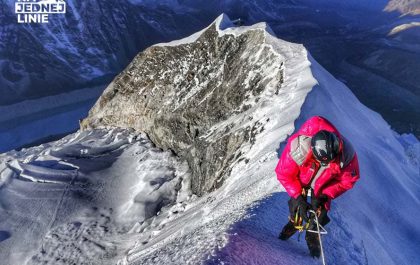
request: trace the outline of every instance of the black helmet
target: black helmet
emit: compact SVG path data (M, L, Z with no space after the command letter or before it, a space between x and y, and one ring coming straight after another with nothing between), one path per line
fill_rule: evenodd
M333 133L325 130L321 130L314 135L311 140L311 147L313 154L317 160L321 162L321 164L326 165L331 161L338 155L339 151L339 140L337 136Z

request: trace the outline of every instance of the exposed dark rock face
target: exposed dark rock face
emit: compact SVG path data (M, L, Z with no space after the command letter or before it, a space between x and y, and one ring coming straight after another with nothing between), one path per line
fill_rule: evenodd
M192 185L193 192L200 195L221 185L225 177L229 175L232 163L241 159L240 147L245 143L252 144L256 133L263 128L259 121L252 126L234 126L242 121L235 118L246 111L259 100L262 93L267 86L280 88L283 78L283 59L265 41L266 31L260 28L245 31L240 34L232 34L218 30L220 19L209 27L193 42L171 46L153 46L136 56L132 63L109 86L90 112L89 117L82 121L81 128L88 128L106 126L131 127L147 133L152 141L159 147L172 150L182 158L187 160L193 174Z

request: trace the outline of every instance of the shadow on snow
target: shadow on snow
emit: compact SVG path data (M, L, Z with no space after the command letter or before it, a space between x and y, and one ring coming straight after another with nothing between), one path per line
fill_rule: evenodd
M278 239L279 232L288 220L288 213L287 200L290 198L286 192L277 192L257 202L254 206L250 207L244 219L232 225L227 233L228 241L227 245L216 251L203 263L207 265L224 264L275 264L279 265L306 264L310 265L315 264L321 264L321 260L310 257L304 237L304 232L300 236L300 240L298 241L299 233L297 233L287 241L282 241ZM350 228L342 219L340 215L339 209L334 209L330 214L332 221L326 228L330 233L323 238L327 264L356 264L363 265L367 263L363 244L354 242Z

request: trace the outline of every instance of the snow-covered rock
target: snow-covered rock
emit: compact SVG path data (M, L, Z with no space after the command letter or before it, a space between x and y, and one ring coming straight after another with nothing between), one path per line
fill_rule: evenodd
M420 188L418 184L419 168L416 162L420 154L418 150L419 141L413 136L399 137L381 117L361 104L345 85L334 78L309 55L294 53L285 60L285 75L284 86L289 93L281 94L277 100L287 107L276 112L276 104L267 105L271 112L261 105L253 116L259 113L270 113L270 120L263 131L256 135L255 143L249 150L243 149L245 157L249 158L248 163L240 162L235 164L230 175L222 187L197 202L198 206L187 208L183 218L174 221L146 244L138 244L129 253L126 260L129 264L175 263L234 264L318 264L318 262L308 257L305 242L299 243L293 238L287 242L280 242L277 238L278 233L287 220L287 194L281 192L273 171L278 159L278 145L289 134L296 129L308 118L314 115L321 115L332 121L337 127L354 145L359 155L361 179L355 188L336 200L332 206L332 223L328 225L329 234L324 239L327 264L409 264L420 258L417 249L420 239L420 230L416 224L416 216L420 215L419 200ZM288 120L288 115L296 115L294 107L300 106L300 102L289 101L292 97L305 99L296 121ZM313 86L311 92L303 88L302 94L290 92L288 85L298 87L305 83ZM296 72L309 74L295 75L290 64L292 57L302 62ZM183 226L186 219L190 221L188 227Z
M220 187L235 163L248 160L241 147L252 148L257 134L266 129L271 115L265 111L272 107L280 112L290 94L307 92L315 82L310 80L294 85L284 84L285 64L287 60L296 60L287 63L291 68L286 70L286 74L305 75L305 64L297 61L306 56L306 51L301 45L287 44L273 37L269 28L263 23L247 28L226 28L232 25L227 16L222 15L206 29L183 40L153 46L138 55L133 61L108 87L82 123L82 128L95 128L105 126L127 127L146 132L152 141L162 148L172 150L179 156L187 161L192 171L192 190L199 195Z
M416 114L416 119L420 118L417 106L420 102L416 80L419 49L418 27L412 27L418 22L418 18L410 16L399 17L400 14L383 12L388 0L363 1L359 0L343 1L284 1L228 0L220 1L198 0L170 0L160 1L144 0L118 1L94 0L87 2L67 0L67 14L53 16L47 25L29 24L18 24L14 10L15 0L0 1L0 91L2 95L0 105L22 103L27 99L25 108L30 108L36 99L67 93L99 85L103 87L132 60L135 54L154 43L180 38L205 27L221 12L226 12L233 18L241 18L247 25L266 20L279 37L293 42L304 43L306 48L331 72L339 79L345 81L362 102L381 114L397 132L410 132L419 137L419 125L406 117ZM30 115L16 119L6 126L0 126L0 133L7 136L0 136L0 151L5 151L42 142L76 130L78 121L84 116L91 103L80 106L84 102L78 102L78 109L65 113L60 111L69 107L64 100L62 106L43 112L44 120ZM24 122L32 118L40 130L31 131ZM2 116L11 118L15 114L2 111ZM60 131L54 126L47 126L52 123L60 124ZM408 4L413 1L390 1ZM44 98L39 104L45 103Z

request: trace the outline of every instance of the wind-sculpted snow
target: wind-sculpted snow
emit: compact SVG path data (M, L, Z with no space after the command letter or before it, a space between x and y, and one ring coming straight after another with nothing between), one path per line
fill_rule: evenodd
M288 219L287 201L290 197L280 187L273 171L276 165L281 148L276 152L278 145L289 131L290 127L297 128L308 118L314 115L323 115L332 121L342 133L352 141L359 155L362 179L356 184L355 188L333 202L330 214L332 222L326 226L329 234L323 237L327 264L411 264L419 259L418 246L420 239L420 230L416 224L417 217L420 213L418 175L419 142L413 135L401 137L391 130L386 122L378 115L362 105L344 84L336 80L311 58L307 58L311 61L311 70L318 83L306 97L298 119L293 123L279 125L284 118L273 112L272 129L259 135L254 146L259 147L245 154L251 158L247 164L239 164L235 166L230 177L222 187L188 206L182 216L159 230L159 234L151 240L144 241L140 238L136 247L129 252L126 263L133 264L285 264L315 265L321 262L309 257L304 237L299 242L296 235L286 242L277 239L279 232ZM188 219L188 226L183 225ZM287 73L285 83L288 84Z
M3 264L216 264L320 264L319 260L310 258L304 241L298 242L296 235L286 242L277 239L280 229L287 221L287 195L276 179L274 171L285 140L310 116L321 115L332 121L341 133L353 143L359 158L361 179L352 190L333 201L327 236L323 237L327 264L399 265L413 264L420 259L418 249L420 233L416 218L420 215L418 174L420 142L412 135L397 135L381 116L362 105L344 84L338 81L317 63L302 46L282 41L270 34L264 23L249 27L228 27L228 19L223 17L200 33L179 41L153 47L138 56L130 67L112 83L82 125L101 128L84 130L55 142L0 155L0 258ZM199 151L222 155L221 159L229 169L215 190L198 197L190 192L190 181L200 182L196 175L190 175L187 163L181 163L173 152L159 150L144 134L115 126L143 128L157 144L167 144L194 167L188 157L200 156ZM211 150L214 144L225 137L239 139L228 153ZM229 162L223 155L232 152L240 155ZM250 138L234 138L248 130ZM209 109L202 108L199 99L205 101ZM201 181L215 182L214 175ZM193 145L204 142L201 150ZM202 81L211 76L208 84ZM225 148L222 141L217 147ZM198 165L206 169L210 165Z
M359 156L361 179L354 188L333 202L330 214L332 222L326 226L329 234L323 237L327 264L411 264L419 259L418 246L420 242L420 230L416 223L417 217L420 213L419 200L420 188L418 184L419 172L420 142L412 135L398 136L381 117L361 104L344 84L336 80L310 57L311 71L318 83L307 96L299 117L294 123L296 129L311 116L321 115L332 121L337 127L353 144ZM279 232L288 219L287 193L278 193L279 184L273 171L279 157L269 155L279 142L268 137L261 137L256 143L267 155L262 152L249 162L246 171L239 167L234 182L211 195L217 198L223 193L221 201L216 200L215 205L224 205L216 208L212 212L223 211L222 207L226 207L226 197L230 198L229 208L232 200L237 202L237 210L228 212L222 217L231 220L232 212L246 211L239 220L235 220L221 237L225 242L214 248L212 253L204 257L204 264L298 264L303 265L321 264L318 260L309 258L304 236L298 242L298 235L285 242L277 239ZM167 245L155 251L162 257L158 260L169 259L173 254ZM255 202L247 206L249 196ZM193 232L206 231L206 226ZM245 197L240 196L245 192Z
M217 159L227 160L223 154L224 143L220 144L221 150L212 148L213 142L225 137L234 137L251 129L251 138L239 142L233 151L240 156L226 163L232 170L226 173L223 183L219 183L220 188L206 196L202 189L203 198L188 203L183 214L179 218L169 221L160 216L153 218L156 227L148 229L140 234L136 244L132 247L124 261L129 264L198 264L214 249L225 245L226 241L225 231L246 212L246 207L274 190L278 190L278 184L272 185L273 162L277 159L276 149L279 141L284 140L293 130L293 123L298 116L306 95L317 81L311 76L306 50L300 45L285 42L276 38L269 33L265 24L258 24L251 27L231 28L220 29L219 22L224 21L223 25L229 24L226 17L221 17L201 34L173 43L159 45L146 52L159 55L158 51L173 50L173 57L166 61L155 59L156 63L148 63L149 68L137 63L153 59L141 54L126 71L110 85L82 125L98 127L105 125L124 126L133 126L140 130L152 121L136 113L146 112L148 116L161 115L162 119L174 117L170 122L163 123L155 118L156 126L146 130L156 144L166 141L174 145L193 139L194 129L198 128L199 136L195 141L204 141L202 153L218 154ZM204 64L186 64L185 74L179 73L185 60L182 51L188 48L189 53L197 53L196 60L203 58ZM214 60L206 75L200 72L188 81L188 68L201 67L206 68L205 59ZM185 133L188 123L175 126L179 131L168 131L164 134L159 132L173 125L181 117L194 124ZM167 69L166 76L176 75L176 83L172 86L169 78L159 82L161 67ZM210 156L206 156L204 168L218 164ZM186 154L193 157L201 155L191 148L177 154ZM147 83L149 79L152 83L144 91L151 89L149 93L142 93L142 82ZM216 179L208 173L202 180L212 184ZM135 104L144 101L144 95L150 102L144 108ZM214 85L208 88L199 86L203 79ZM182 115L176 114L188 105L191 110ZM202 44L213 45L215 41L218 53ZM244 100L236 100L244 92L250 96ZM212 53L200 53L200 49L192 49L198 46ZM222 119L213 116L212 111L220 112ZM257 143L266 138L272 145ZM228 68L231 59L237 69ZM161 102L153 103L155 98L165 97ZM234 112L230 112L232 107L225 102L233 102ZM217 73L219 68L232 70ZM126 112L136 114L127 119ZM203 98L210 101L204 101L202 106L198 104ZM253 41L252 49L246 41ZM192 182L200 180L193 175ZM139 73L143 74L147 78L140 78ZM219 88L218 83L227 83ZM204 131L196 125L203 125ZM156 74L157 81L151 78ZM225 60L218 59L221 54ZM255 78L262 80L254 83ZM238 50L244 53L232 53ZM154 108L153 112L146 109ZM171 67L165 66L165 61Z
M327 264L409 264L419 259L417 247L420 240L420 230L415 224L419 211L418 161L418 140L413 136L399 137L380 116L362 105L344 84L336 80L309 56L297 53L286 54L284 81L279 98L272 94L272 104L264 104L250 114L253 118L266 115L270 118L263 131L256 135L254 144L241 147L245 160L233 164L231 174L220 188L195 201L189 203L180 217L141 234L137 242L124 260L124 264L319 264L318 260L310 259L304 241L299 243L295 236L287 242L280 242L277 238L280 229L287 221L287 193L277 193L282 190L273 172L281 150L278 145L308 118L314 115L322 115L331 120L344 135L352 141L359 155L362 178L355 188L334 201L330 215L332 221L327 227L329 233L324 239ZM284 49L287 44L266 40L274 46L282 44ZM158 224L164 219L157 216L154 220ZM310 94L304 87L313 88Z
M112 130L96 130L80 132L66 137L59 141L18 152L11 152L0 155L0 228L5 230L0 233L1 248L0 255L3 264L44 264L111 264L119 259L120 251L125 248L123 235L129 237L128 232L132 229L139 231L142 224L166 207L171 206L178 201L177 210L182 213L182 201L188 198L188 184L182 185L183 178L189 178L185 166L181 165L171 153L159 150L144 136L127 130L116 129Z

